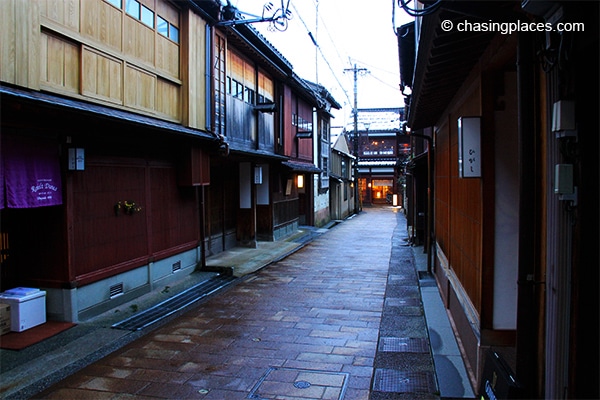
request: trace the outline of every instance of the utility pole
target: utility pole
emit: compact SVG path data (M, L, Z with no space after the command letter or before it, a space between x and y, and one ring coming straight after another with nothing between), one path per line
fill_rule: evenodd
M358 124L357 119L358 115L357 100L357 88L358 74L364 75L364 74L368 73L368 70L364 68L357 68L356 64L354 64L354 67L350 69L344 69L344 73L345 72L353 71L354 87L354 103L353 112L354 124L353 143L353 147L355 159L354 168L355 186L354 191L355 195L354 210L355 214L358 214L362 207L359 207L359 195L360 197L358 174L358 163L359 159L358 150Z
M319 0L316 0L315 11L315 40L318 40L319 14ZM315 45L315 84L319 84L318 58L319 56L318 54L319 50L318 46Z

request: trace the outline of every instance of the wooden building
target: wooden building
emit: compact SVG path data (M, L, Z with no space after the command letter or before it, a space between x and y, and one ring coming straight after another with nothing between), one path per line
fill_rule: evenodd
M414 156L427 155L433 163L414 163L422 182L416 188L432 207L427 217L430 228L424 240L441 295L451 317L475 391L489 399L498 389L497 398L599 398L598 307L598 137L599 43L597 2L498 2L479 7L477 2L446 1L421 11L411 32L404 26L398 31L401 67L403 84L413 89L408 101L408 128L411 135L429 138ZM509 366L505 374L489 361L492 350ZM447 29L451 27L496 27L491 29ZM423 182L430 170L432 182ZM509 33L508 26L520 26Z
M335 142L332 146L331 156L330 183L330 204L331 218L335 220L342 220L353 214L355 209L355 193L354 188L355 182L353 181L352 168L354 164L355 157L351 154L348 137L346 133L342 133L337 138Z
M353 124L349 124L345 129L352 142L353 152L357 152L358 170L359 197L360 204L392 204L394 194L399 203L398 196L402 195L402 189L399 185L399 181L402 170L398 161L404 158L407 150L408 138L401 135L402 122L405 121L403 108L373 108L371 109L358 109L356 132Z
M313 128L313 163L320 171L312 174L313 180L313 198L314 202L313 209L313 221L312 225L319 227L324 226L331 221L330 204L330 192L331 188L330 175L332 158L331 151L331 123L333 116L330 110L335 109L339 110L342 106L333 97L326 88L319 84L304 80L305 85L311 90L317 100L317 106L314 110L313 115L313 121L315 121Z
M315 225L314 196L320 190L319 181L312 178L323 173L318 158L322 150L315 151L315 143L323 135L329 135L328 119L324 118L332 104L331 97L326 90L316 90L316 86L295 75L288 61L249 25L219 26L219 10L205 8L214 19L213 34L213 87L215 103L212 121L215 132L223 138L228 157L213 159L211 185L208 192L210 215L206 228L208 253L213 254L239 245L256 247L259 240L277 240L296 232L299 225Z
M256 245L257 239L275 240L297 229L302 209L294 171L284 164L291 156L312 163L312 138L300 138L300 132L313 123L313 111L319 108L318 96L292 73L291 65L250 26L220 27L221 9L219 2L151 0L71 0L37 1L6 0L1 2L0 91L2 112L1 225L1 290L16 286L38 287L46 291L48 319L75 321L86 319L187 276L203 266L206 256L237 245Z

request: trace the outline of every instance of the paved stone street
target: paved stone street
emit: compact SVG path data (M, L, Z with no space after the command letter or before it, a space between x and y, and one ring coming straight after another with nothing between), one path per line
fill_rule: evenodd
M391 280L407 279L413 289L389 293L388 305L399 311L400 317L383 313L392 251L392 236L404 220L397 209L390 207L372 207L331 229L288 257L249 275L175 319L47 389L35 397L68 399L97 398L244 399L369 399L373 386L377 391L370 398L438 398L423 312L419 299L418 280L410 250L397 252L393 266L409 268L390 275ZM398 361L393 354L402 343L411 345L410 358ZM393 382L408 382L415 380L415 385L399 389ZM398 368L385 368L386 360L395 363ZM411 318L410 327L401 323L404 318ZM389 317L387 324L382 324L382 315ZM384 329L380 343L380 327Z

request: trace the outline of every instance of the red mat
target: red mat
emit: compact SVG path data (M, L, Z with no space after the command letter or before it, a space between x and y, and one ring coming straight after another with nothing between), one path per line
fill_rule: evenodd
M42 341L68 329L76 325L76 324L70 322L48 321L45 323L21 332L10 332L1 336L0 337L0 348L12 350L20 350Z

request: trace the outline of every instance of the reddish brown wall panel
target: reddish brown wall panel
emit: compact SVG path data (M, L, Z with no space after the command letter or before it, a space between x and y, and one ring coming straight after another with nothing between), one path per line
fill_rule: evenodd
M190 187L179 187L175 184L176 180L176 173L174 167L152 167L150 171L151 201L150 210L151 232L151 249L152 253L158 252L187 243L192 242L198 238L198 216L195 198L195 189Z
M197 186L210 184L210 157L207 152L200 148L196 147L191 147L184 150L178 168L178 181L181 186Z
M146 264L151 257L164 257L186 248L191 248L199 243L199 220L194 187L182 187L177 184L177 171L175 163L159 162L151 163L142 159L114 160L90 157L87 161L86 169L73 174L72 264L75 276L84 284ZM127 205L135 203L134 209L128 211Z
M295 127L293 127L291 117L293 112L295 113L296 102L292 98L292 93L289 87L285 86L283 95L284 97L283 114L282 112L283 120L283 126L284 144L283 142L284 155L289 156L295 156Z
M72 249L73 268L76 276L88 274L148 254L148 242L146 222L146 171L143 165L100 165L88 162L86 170L73 176L73 242ZM134 202L143 208L129 216L123 208L118 215L114 208L120 201L123 206L125 201Z

